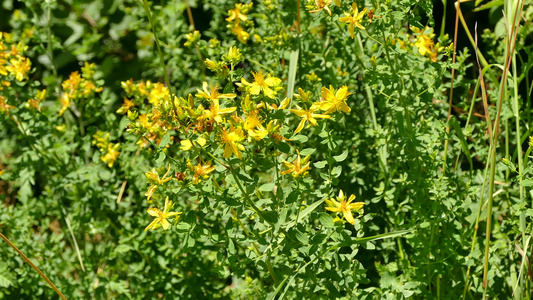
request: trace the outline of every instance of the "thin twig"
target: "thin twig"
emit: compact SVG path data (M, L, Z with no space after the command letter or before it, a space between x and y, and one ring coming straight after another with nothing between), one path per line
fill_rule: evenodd
M31 262L31 260L23 253L5 236L1 233L0 232L0 237L10 245L23 259L25 261L46 281L52 288L61 298L66 300L67 299L41 270Z

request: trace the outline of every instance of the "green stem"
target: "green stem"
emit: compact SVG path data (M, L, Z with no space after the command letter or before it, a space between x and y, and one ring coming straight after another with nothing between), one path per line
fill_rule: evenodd
M166 66L160 45L160 43L155 30L155 25L153 21L152 14L149 6L148 5L147 0L142 0L143 4L149 20L152 32L153 33L157 48L160 59L160 63L162 67L164 73L165 81L171 96L170 97L170 102L171 102L174 109L175 109L175 105L173 99L172 100L173 96L174 95L173 90L170 84L170 81Z
M247 191L243 188L242 184L235 171L234 167L228 159L228 164L230 167L230 171L239 189L243 195L245 200L260 217L268 223L272 225L267 219L265 219L263 215L261 210L252 202Z
M474 230L471 243L471 248L469 254L470 256L474 252L477 239L477 234L479 226L479 222L483 205L483 202L486 185L489 166L490 165L486 164L483 177L483 181L480 196L479 205L475 221ZM469 279L471 268L469 265L465 278L465 284L463 294L463 300L465 299L468 289ZM489 146L489 153L493 152L492 151L492 146Z

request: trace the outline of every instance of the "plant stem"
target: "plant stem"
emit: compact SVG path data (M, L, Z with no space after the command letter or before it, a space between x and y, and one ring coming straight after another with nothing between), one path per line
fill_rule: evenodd
M159 40L156 34L155 25L153 21L153 20L150 8L148 5L147 0L142 0L143 4L149 20L152 32L153 33L157 48L160 59L160 63L162 67L167 87L170 93L170 101L174 109L176 108L173 99L173 94L174 96L173 90L170 84L169 76L167 70L167 69L161 49Z

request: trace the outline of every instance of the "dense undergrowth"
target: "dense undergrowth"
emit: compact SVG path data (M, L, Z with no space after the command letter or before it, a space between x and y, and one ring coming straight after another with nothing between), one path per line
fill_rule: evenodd
M0 242L0 299L55 298L56 289L69 298L162 298L311 299L318 298L373 299L419 298L424 299L530 298L533 165L529 161L533 146L532 101L533 5L524 1L463 2L457 10L435 11L432 0L387 1L293 0L233 1L226 0L112 1L2 1L0 17L0 233L32 261L32 267L5 241ZM477 29L476 17L482 14L490 21ZM38 267L56 287L51 288L36 271Z

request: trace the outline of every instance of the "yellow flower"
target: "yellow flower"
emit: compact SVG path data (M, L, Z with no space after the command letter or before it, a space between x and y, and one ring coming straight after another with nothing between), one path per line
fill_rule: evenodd
M105 155L101 157L101 160L106 163L108 163L108 167L112 167L116 159L120 153L118 150L120 143L114 143L116 144L110 143L109 143L107 148L107 152Z
M304 128L306 121L310 121L308 122L313 126L317 126L317 122L316 118L321 118L328 119L332 117L330 115L320 114L315 114L314 112L317 108L312 106L309 110L297 110L291 109L290 112L291 112L302 118L297 128L294 133L296 133L295 134L299 132Z
M63 93L60 99L61 106L62 106L59 112L59 116L63 116L61 115L67 110L71 103L69 94L65 93Z
M184 140L180 141L181 147L182 151L186 151L190 150L193 146L193 142L189 139ZM202 148L206 143L206 140L201 135L196 141L195 143L199 144Z
M224 149L223 158L229 158L233 154L242 160L242 155L241 151L245 150L244 146L240 142L244 139L244 135L243 130L239 128L235 129L232 125L229 131L222 130L221 136L221 140L224 145Z
M12 109L16 107L10 105L5 102L5 97L1 96L0 97L0 113L6 112L7 115L9 115L9 109Z
M258 95L262 90L264 95L269 98L274 99L279 86L282 82L280 78L268 76L265 79L265 75L260 71L256 73L256 72L251 71L255 81L252 83L247 82L243 77L240 84L245 86L250 87L250 93L253 95Z
M6 66L5 69L15 76L18 81L22 81L26 76L27 78L27 73L29 72L31 67L31 63L29 59L27 58L20 57L19 59L11 59L10 61L11 65L10 66Z
M224 122L222 116L233 112L238 108L234 107L226 108L221 109L219 103L218 99L213 99L210 107L209 110L203 110L202 115L199 119L201 122L201 120L210 119L214 120L218 123Z
M135 104L130 100L126 98L124 98L124 102L122 106L116 111L116 113L121 114L126 114L129 110L131 108L135 106Z
M244 30L239 24L236 24L236 25L232 27L232 33L236 35L238 39L241 43L246 44L250 37L249 33Z
M194 172L193 179L193 184L197 184L200 178L207 178L210 173L214 171L216 167L211 165L209 162L207 165L202 165L200 162L198 165L194 166L193 165L189 163L188 165L190 169Z
M310 13L315 13L319 12L323 10L326 10L331 17L331 11L328 6L331 4L332 0L315 0L314 3L315 4L308 5L308 8Z
M182 213L180 212L168 212L168 211L172 206L172 201L169 201L169 197L167 195L165 202L164 210L162 211L157 208L149 208L147 211L150 215L156 217L145 229L146 232L148 229L152 229L152 230L156 229L161 226L165 230L169 229L170 224L167 219L174 216L178 216Z
M167 172L164 174L162 178L160 178L158 174L154 168L151 172L149 171L145 172L145 175L151 184L151 185L148 190L145 194L145 196L149 197L147 199L148 202L152 196L159 185L161 185L168 181L172 179L172 176L168 176L171 170L171 165L169 164Z
M247 21L247 17L244 13L248 11L249 8L248 5L244 5L244 8L242 3L236 3L235 8L228 11L229 17L225 20L229 22L236 21L237 24L241 21ZM249 5L250 7L253 5Z
M339 21L349 24L348 27L349 32L351 37L354 38L354 28L357 27L364 30L365 28L366 27L362 26L360 22L364 16L368 8L364 8L363 11L359 12L356 4L354 2L352 5L353 16L349 13L345 13L345 17L339 18Z
M248 135L256 140L260 140L264 138L268 135L268 131L264 127L261 119L257 112L253 112L249 114L248 114L244 123L244 129L247 131Z
M323 110L326 114L340 110L348 114L351 110L347 105L345 101L347 97L352 94L348 90L348 86L343 86L335 92L334 88L330 85L330 89L323 87L321 89L321 95L324 101L314 103L313 105L316 108Z
M416 33L419 34L418 38L414 44L418 49L419 53L423 56L429 57L433 62L437 62L437 55L439 51L439 44L435 45L435 44L433 39L435 35L432 28L427 27L424 29L420 29L412 27L411 29Z
M223 56L223 59L234 64L236 64L241 61L243 57L240 51L237 47L230 47L228 54Z
M218 91L219 87L217 86L209 86L207 82L203 82L203 90L197 89L197 95L195 95L199 98L202 98L210 100L219 100L219 98L235 98L236 94L232 93L228 94L222 94Z
M69 79L63 81L62 86L63 89L68 92L75 91L79 86L81 82L81 76L78 71L74 71L69 75Z
M284 161L283 163L284 165L287 169L279 173L283 175L284 175L293 173L292 174L292 175L295 179L301 175L305 176L305 173L309 170L310 166L310 162L308 162L310 157L311 156L307 156L302 160L301 158L298 149L297 151L297 158L293 161L295 162L291 163ZM301 166L304 165L303 167Z
M200 32L196 30L191 33L184 34L187 41L183 44L185 45L183 46L190 47L196 44L200 39L201 34L200 33Z
M359 202L351 203L355 199L355 195L351 195L347 202L342 190L340 190L339 195L336 199L333 198L324 200L329 207L324 208L329 211L336 212L341 212L346 220L353 225L355 221L351 211L358 211L366 204L363 202Z

